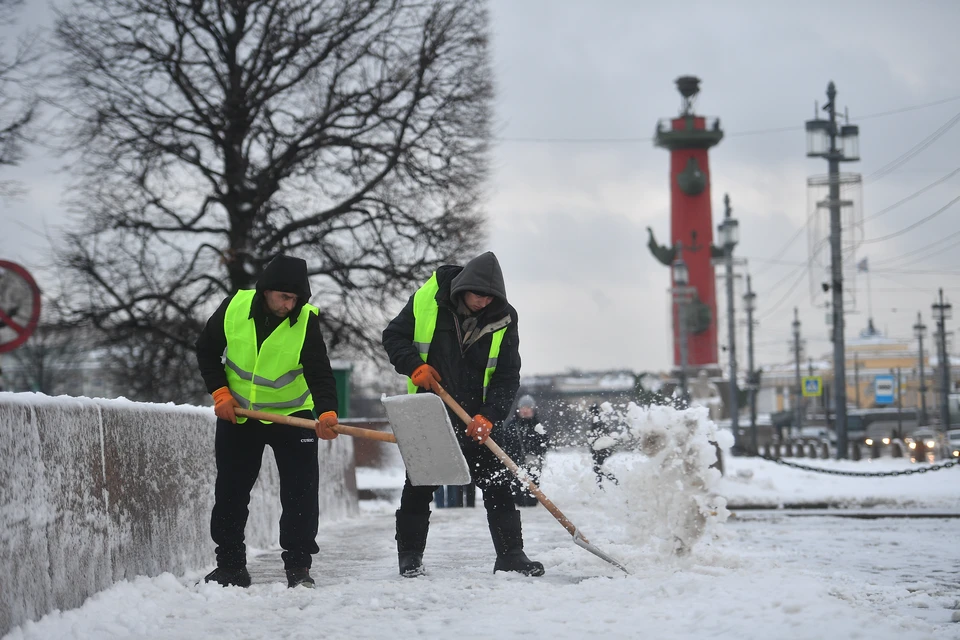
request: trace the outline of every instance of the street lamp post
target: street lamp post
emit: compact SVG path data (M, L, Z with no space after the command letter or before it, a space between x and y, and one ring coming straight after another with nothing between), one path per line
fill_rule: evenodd
M738 399L735 319L733 256L733 250L739 240L739 222L731 216L732 212L729 195L727 193L724 198L725 210L724 219L718 227L719 235L725 258L727 301L729 372L729 407L731 418L731 429L734 436L734 449L739 452L741 448L739 429L739 412Z
M822 108L829 113L829 119L816 118L805 123L808 144L807 156L824 158L828 161L829 191L831 275L830 287L832 295L833 333L834 399L836 410L835 422L837 439L837 458L847 458L847 397L845 368L843 277L841 245L841 233L840 162L859 161L859 127L848 123L838 127L837 121L836 98L837 93L834 83L830 81L826 92L829 102Z
M751 454L759 455L756 402L756 397L759 381L759 376L755 370L754 355L754 325L753 314L755 310L755 304L756 294L752 291L751 278L747 274L746 281L746 292L743 297L744 301L744 308L747 320L748 368L747 377L748 385L751 435Z
M793 333L793 342L794 364L795 374L794 419L795 432L799 437L803 425L802 392L802 387L800 365L802 354L802 343L800 330L801 326L798 316L798 308L794 307L794 319L792 323Z
M947 342L946 321L952 317L952 304L944 302L942 287L939 291L939 301L932 304L933 314L937 321L938 337L938 362L940 369L940 408L941 430L950 430L949 394L950 388L950 370L949 355L947 349Z
M919 425L923 426L927 424L926 394L925 375L924 348L923 342L927 327L922 321L920 312L917 313L917 322L913 327L915 335L918 340L919 378L920 410L919 421Z
M689 403L687 371L688 365L688 354L686 306L696 288L689 286L689 270L682 257L682 245L679 245L677 253L677 257L672 264L673 285L671 292L673 300L677 306L677 319L678 329L677 334L679 342L680 366L679 378L680 382L680 397L684 403Z
M855 405L857 409L861 409L860 394L860 383L859 372L860 366L858 353L854 353L854 370L855 392Z

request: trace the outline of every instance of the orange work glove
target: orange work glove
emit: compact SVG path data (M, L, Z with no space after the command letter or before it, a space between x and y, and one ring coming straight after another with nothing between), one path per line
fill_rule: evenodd
M476 415L468 426L466 431L467 435L474 439L479 443L485 442L492 430L493 426L491 422L483 416L478 414Z
M422 364L414 371L410 378L414 384L429 391L435 391L435 385L441 381L439 374L433 367L427 364Z
M339 434L332 428L338 424L338 417L336 412L332 411L327 411L320 415L315 424L315 430L318 438L325 440L331 440L337 438Z
M216 390L211 394L215 403L214 411L218 418L229 421L236 424L237 420L234 408L241 406L232 395L228 387L224 386Z

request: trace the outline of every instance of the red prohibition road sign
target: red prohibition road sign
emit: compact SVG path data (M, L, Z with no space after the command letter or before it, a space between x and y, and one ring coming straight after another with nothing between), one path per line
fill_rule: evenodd
M21 266L12 262L0 260L0 353L12 351L24 343L36 329L39 321L41 304L40 290L32 276Z

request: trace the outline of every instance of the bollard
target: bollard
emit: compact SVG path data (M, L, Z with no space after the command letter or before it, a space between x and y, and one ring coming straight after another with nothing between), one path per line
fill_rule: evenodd
M890 444L891 454L892 458L900 458L904 457L904 448L902 442L899 440L895 440Z
M808 443L808 457L813 459L817 458L817 445L813 442Z
M859 442L850 442L850 459L854 461L861 461L861 451Z
M871 459L879 459L881 455L881 442L875 440L871 446L870 444L870 455Z
M795 452L796 457L801 458L805 458L805 449L803 441L800 441L794 444Z
M822 442L820 445L820 459L830 459L830 450L828 442Z
M457 485L445 485L437 488L434 493L434 500L436 508L458 508L464 506L464 487Z

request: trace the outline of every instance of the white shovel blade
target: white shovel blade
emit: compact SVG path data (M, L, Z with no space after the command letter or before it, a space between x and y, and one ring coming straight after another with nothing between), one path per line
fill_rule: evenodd
M383 396L381 400L385 408L411 483L416 486L461 485L469 484L471 480L468 466L459 445L444 403L439 397L431 393L420 393L398 396Z

